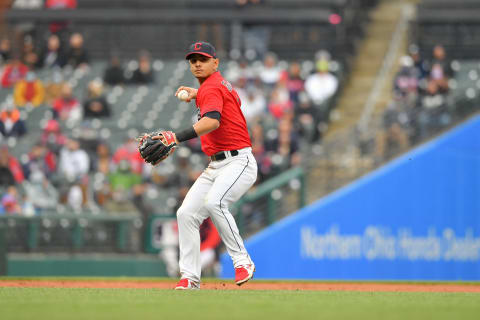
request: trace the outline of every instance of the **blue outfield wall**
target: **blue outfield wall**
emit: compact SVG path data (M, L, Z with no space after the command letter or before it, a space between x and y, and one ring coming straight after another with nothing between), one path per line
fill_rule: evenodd
M472 119L431 142L421 146L372 173L302 209L298 212L278 222L246 241L246 246L257 267L255 278L268 279L408 280L480 280L480 115ZM231 258L226 254L221 257L223 278L234 277Z

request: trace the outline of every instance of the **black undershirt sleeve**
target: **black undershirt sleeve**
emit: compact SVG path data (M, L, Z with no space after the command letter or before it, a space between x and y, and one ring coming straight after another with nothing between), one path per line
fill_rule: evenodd
M178 141L178 142L182 142L198 137L197 133L196 132L193 127L191 127L186 129L180 132L176 133L176 137Z
M180 132L176 133L176 137L179 142L183 142L197 137L198 136L196 132L193 127L191 127L187 129ZM203 117L206 117L214 119L220 121L221 116L220 112L216 111L212 111L204 114Z
M221 116L220 112L216 111L211 111L206 113L201 117L206 117L218 120L219 121L220 121Z

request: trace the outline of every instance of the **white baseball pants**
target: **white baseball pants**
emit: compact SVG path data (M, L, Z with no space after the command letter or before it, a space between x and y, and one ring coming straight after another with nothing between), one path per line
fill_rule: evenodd
M245 248L233 216L229 210L229 206L240 198L254 183L257 177L257 164L250 147L239 150L237 157L228 155L226 159L219 161L211 161L209 165L199 177L189 191L177 213L180 255L179 264L181 277L200 283L201 271L199 227L204 220L210 216L220 235L233 262L234 267L247 264L253 264Z

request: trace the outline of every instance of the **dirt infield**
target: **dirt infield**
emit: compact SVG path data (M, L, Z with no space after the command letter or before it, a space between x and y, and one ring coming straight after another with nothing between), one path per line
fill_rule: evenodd
M408 283L373 283L365 282L361 283L333 282L278 282L252 281L240 287L231 282L224 282L217 281L202 283L202 289L217 290L303 290L326 291L353 291L376 292L473 292L480 293L480 284L437 283L426 284ZM119 288L142 289L173 289L175 282L161 280L157 281L112 280L19 280L0 280L0 287L21 287L30 288L34 287L47 288Z

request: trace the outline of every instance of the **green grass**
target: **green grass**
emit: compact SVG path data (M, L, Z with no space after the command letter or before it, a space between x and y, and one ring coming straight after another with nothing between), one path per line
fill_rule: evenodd
M43 288L0 288L0 320L19 319L37 320L74 319L184 319L223 319L227 320L238 319L246 320L261 319L353 319L357 320L386 319L478 319L480 314L480 294L461 293L353 292L331 291L239 291L207 290L180 292L172 290L138 289L65 289Z

